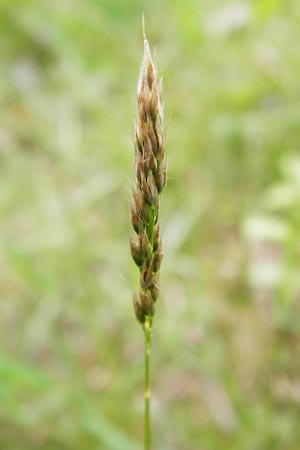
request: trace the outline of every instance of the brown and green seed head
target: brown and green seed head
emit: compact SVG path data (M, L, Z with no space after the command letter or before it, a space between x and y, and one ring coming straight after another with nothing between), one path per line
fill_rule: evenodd
M135 125L134 141L135 159L135 172L136 184L132 195L131 208L131 222L136 235L135 239L130 241L130 246L132 257L140 270L140 291L139 296L135 295L133 301L136 315L139 322L144 324L148 316L151 320L155 311L155 303L159 295L159 272L163 254L159 230L159 210L160 194L166 183L165 148L163 129L163 111L161 102L162 80L157 78L157 73L152 60L148 40L144 36L144 51L138 84L137 99L137 117Z

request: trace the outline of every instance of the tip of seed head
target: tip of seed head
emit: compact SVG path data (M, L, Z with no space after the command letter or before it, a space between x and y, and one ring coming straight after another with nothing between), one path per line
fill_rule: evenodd
M155 72L155 68L152 60L149 43L146 36L145 32L144 15L142 17L142 21L144 41L144 48L142 62L140 68L140 74L138 84L138 96L142 91L144 89L151 88L152 83L153 79L153 75Z
M145 30L145 24L144 11L142 14L142 28L144 41L147 40Z
M150 61L153 65L152 61L149 44L146 34L145 27L145 17L143 12L142 15L142 28L144 43L144 61L150 60Z

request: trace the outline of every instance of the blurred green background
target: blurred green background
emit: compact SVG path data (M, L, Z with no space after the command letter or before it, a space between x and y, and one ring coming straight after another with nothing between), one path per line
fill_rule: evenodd
M162 295L154 322L152 371L154 450L299 450L300 437L300 240L300 125L300 42L299 37L300 1L262 0L253 1L191 0L144 1L132 0L1 0L0 79L0 204L1 214L0 293L1 346L0 361L0 448L16 450L137 450L142 448L143 424L143 333L135 319L131 302L132 294L138 285L138 273L129 255L128 240L132 233L129 221L128 205L133 179L133 127L137 78L142 52L141 14L145 13L147 34L163 77L169 177L161 208L165 257L161 275Z

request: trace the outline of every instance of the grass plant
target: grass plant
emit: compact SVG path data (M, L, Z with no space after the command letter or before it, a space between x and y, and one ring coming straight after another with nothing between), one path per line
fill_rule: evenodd
M155 304L160 294L159 279L159 271L163 256L159 224L159 215L160 195L166 183L165 150L163 130L163 113L161 101L162 80L158 79L157 72L153 63L148 42L144 32L144 52L140 70L137 95L137 115L134 138L135 166L135 175L136 181L131 204L131 220L136 237L130 241L131 256L140 270L140 288L139 295L135 295L133 300L136 317L143 327L145 340L145 387L144 436L145 450L150 450L151 446L150 405L151 398L150 381L150 363L152 322L155 310Z

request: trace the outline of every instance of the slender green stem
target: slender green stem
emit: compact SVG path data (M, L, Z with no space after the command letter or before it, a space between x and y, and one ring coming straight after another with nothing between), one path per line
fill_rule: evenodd
M144 407L144 450L151 450L151 411L150 407L151 399L150 376L150 365L151 343L151 318L147 317L144 325L145 347L145 385L144 402L145 400Z

